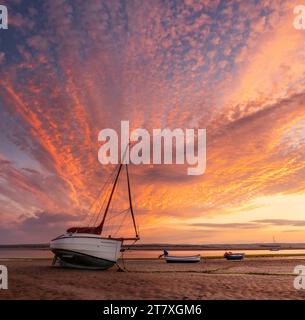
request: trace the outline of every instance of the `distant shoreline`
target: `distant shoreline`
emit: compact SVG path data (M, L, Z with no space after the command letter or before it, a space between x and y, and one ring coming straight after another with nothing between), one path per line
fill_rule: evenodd
M145 244L123 245L123 248L128 249L136 250L155 251L159 251L163 249L178 251L190 251L199 250L212 251L235 250L305 250L305 243L257 243L255 244L207 244L203 245L187 244ZM40 250L49 249L49 243L41 243L39 244L6 244L0 245L0 249L29 249L33 250L38 249Z

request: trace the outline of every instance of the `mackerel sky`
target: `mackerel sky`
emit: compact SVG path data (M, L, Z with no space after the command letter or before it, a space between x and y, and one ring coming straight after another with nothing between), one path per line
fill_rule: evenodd
M50 0L2 0L1 4L8 5L9 28L0 32L0 243L43 242L64 232L66 227L84 223L88 209L113 167L100 165L97 156L100 145L97 139L99 131L104 128L119 129L121 120L129 120L131 129L140 127L150 131L154 128L207 128L207 170L202 176L187 176L185 168L180 165L151 165L131 166L132 190L143 242L181 242L196 243L272 241L274 235L278 241L301 241L305 232L305 139L305 31L293 29L295 1L189 0L182 1ZM116 203L122 203L123 191L118 193Z

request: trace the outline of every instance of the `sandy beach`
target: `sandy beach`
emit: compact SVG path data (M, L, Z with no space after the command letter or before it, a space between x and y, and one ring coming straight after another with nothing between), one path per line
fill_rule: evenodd
M17 259L1 260L0 263L7 266L9 275L9 290L0 290L0 299L148 299L305 299L305 290L295 290L293 286L294 275L293 270L296 265L305 264L305 258L287 257L274 257L270 258L247 258L243 261L227 261L223 259L208 259L196 264L167 264L162 260L125 260L126 272L117 272L117 268L113 268L107 271L93 271L66 269L51 266L51 261L47 259Z

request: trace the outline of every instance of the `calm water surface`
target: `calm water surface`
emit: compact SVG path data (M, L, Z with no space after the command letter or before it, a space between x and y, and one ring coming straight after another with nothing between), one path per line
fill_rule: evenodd
M47 249L0 249L0 258L52 258L53 256L52 252ZM124 258L157 258L163 251L138 250L129 250L124 252ZM278 251L260 250L242 250L247 255L253 255L257 254L264 255L271 255L294 254L303 254L305 257L305 250L282 250ZM201 254L202 257L206 257L215 256L222 257L225 251L206 251L198 250L196 251L170 251L170 255L190 255ZM237 250L232 252L238 252Z

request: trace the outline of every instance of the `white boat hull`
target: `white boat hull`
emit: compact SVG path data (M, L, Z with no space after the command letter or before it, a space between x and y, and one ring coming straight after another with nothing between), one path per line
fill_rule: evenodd
M103 238L97 235L82 233L75 233L71 234L66 234L52 240L50 244L50 249L60 261L63 266L83 268L106 269L114 265L117 261L120 255L122 241L117 239L107 238Z
M171 256L167 255L169 256L165 256L165 259L167 263L193 263L200 262L201 257L199 256L201 255L189 256Z

